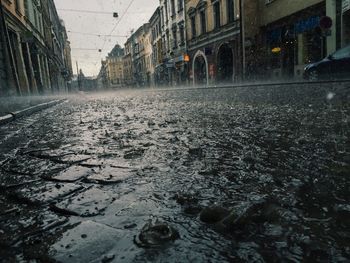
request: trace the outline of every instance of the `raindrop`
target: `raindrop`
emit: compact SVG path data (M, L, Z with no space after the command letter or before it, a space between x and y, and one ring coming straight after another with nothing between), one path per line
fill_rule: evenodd
M336 94L332 92L329 92L327 95L327 100L332 100L334 98Z

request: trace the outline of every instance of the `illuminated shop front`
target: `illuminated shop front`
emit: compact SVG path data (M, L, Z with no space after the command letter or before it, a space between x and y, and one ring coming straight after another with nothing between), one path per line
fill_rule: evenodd
M319 26L321 18L325 15L325 10L324 5L317 5L287 17L268 25L265 29L266 53L267 53L265 61L267 73L271 76L277 78L286 78L301 77L304 65L310 63L320 60L325 56L325 37Z

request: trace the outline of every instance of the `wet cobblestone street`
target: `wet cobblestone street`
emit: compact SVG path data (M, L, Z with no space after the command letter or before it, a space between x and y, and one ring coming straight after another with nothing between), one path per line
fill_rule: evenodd
M34 259L40 262L327 262L348 262L350 258L350 231L349 84L326 84L316 87L302 86L202 89L121 91L105 94L80 94L59 105L0 127L0 257L3 262L19 262Z

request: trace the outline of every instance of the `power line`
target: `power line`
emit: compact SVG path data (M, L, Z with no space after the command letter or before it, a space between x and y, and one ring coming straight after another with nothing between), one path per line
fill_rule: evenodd
M69 12L85 13L98 14L109 15L114 13L112 12L99 11L87 10L71 9L57 9L58 11ZM143 14L146 12L130 12L133 14Z
M86 10L70 9L57 9L57 10L65 12L73 12L84 13L99 14L111 14L114 12L106 12L100 11Z
M95 50L99 51L101 49L95 48L74 48L74 47L70 49L75 50L80 50L93 51L97 51Z
M109 35L113 35L112 34L119 24L128 11L131 6L135 0L131 0L131 1L123 13L120 17L120 18L117 22L113 29L111 31ZM107 41L106 38L104 42L101 50L103 50Z
M126 39L127 35L107 35L101 34L87 33L83 32L71 31L69 29L68 33L76 34L85 35L93 36L104 37L125 37Z

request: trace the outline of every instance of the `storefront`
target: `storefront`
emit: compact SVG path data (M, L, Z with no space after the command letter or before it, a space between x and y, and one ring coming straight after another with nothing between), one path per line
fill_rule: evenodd
M197 85L221 84L228 83L232 83L238 79L241 60L239 58L239 49L237 46L237 34L233 37L208 44L204 47L190 51L189 54L191 61L188 66L190 81Z
M266 38L267 56L265 62L267 66L265 70L273 78L288 78L301 77L304 65L310 63L320 60L325 56L325 39L319 26L320 20L325 14L325 5L317 5L277 21L266 27Z
M189 56L186 54L182 54L184 55L179 56L174 59L175 66L174 71L174 85L177 86L183 85L187 84L188 74L188 68Z

